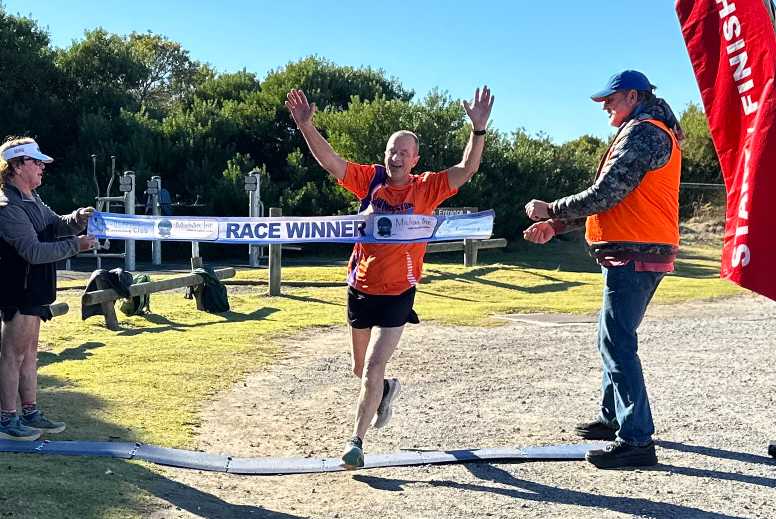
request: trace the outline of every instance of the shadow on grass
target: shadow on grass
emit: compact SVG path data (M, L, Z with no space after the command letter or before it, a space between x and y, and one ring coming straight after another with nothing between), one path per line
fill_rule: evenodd
M588 253L586 245L581 241L564 241L554 240L546 245L538 245L516 242L506 251L485 251L490 253L477 259L479 266L474 269L492 266L499 270L514 268L519 270L532 269L559 270L565 272L588 273L600 273L600 268ZM676 263L678 276L694 278L718 278L719 267L716 258L692 252L683 253L680 246L680 253ZM427 271L438 263L456 263L461 261L461 255L453 253L426 255ZM708 265L693 264L692 261L706 261Z
M245 505L229 503L211 494L167 478L142 464L109 458L0 453L3 474L0 495L4 510L19 511L18 517L68 517L93 518L114 515L120 510L122 516L147 517L159 509L169 507L186 511L198 517L213 518L255 517L285 519L298 517L269 510L259 505ZM136 441L134 433L126 428L94 418L106 407L105 402L95 396L66 390L55 391L47 390L41 392L40 402L50 416L66 420L69 429L50 440ZM66 381L58 378L41 376L41 387L62 386ZM165 503L161 505L154 497Z
M315 303L341 307L345 304L320 299L312 297L306 296L300 296L284 293L277 297L280 297L291 300L296 301L311 303Z
M428 267L424 281L428 283L450 280L461 282L477 283L491 287L522 292L532 294L539 294L551 292L560 292L574 287L588 284L587 282L577 281L567 281L545 274L534 272L524 272L533 276L541 278L549 282L540 285L532 286L522 286L484 278L485 276L494 272L509 270L523 270L522 268L511 266L496 265L490 266L477 267L463 273L457 274L448 273ZM432 295L441 295L429 292Z
M675 275L689 278L702 279L719 278L719 265L711 266L706 266L691 264L680 259L675 264L676 268Z
M595 509L604 509L624 514L655 518L674 517L689 517L709 519L734 519L738 517L703 510L698 508L640 498L601 495L561 488L517 478L507 471L489 464L479 463L471 463L464 466L470 473L479 479L511 487L507 488L482 484L463 483L447 480L418 481L414 480L402 480L358 475L353 478L378 490L395 491L403 490L404 485L421 483L428 486L451 488L465 492L485 492L530 502L549 503L580 506ZM466 499L465 493L460 499Z
M38 352L38 366L41 367L60 362L74 360L85 360L92 355L91 350L105 346L105 343L99 342L86 342L76 347L67 348L57 354L56 353L41 351Z
M344 280L340 281L315 281L313 280L305 281L285 280L281 282L283 286L293 287L328 288L345 287L348 285ZM260 280L232 280L232 281L223 281L224 286L267 286L270 284L266 281Z
M121 330L117 335L126 336L132 336L143 333L160 333L168 331L182 331L188 328L193 328L217 324L221 324L225 322L236 322L255 321L264 319L281 309L270 307L263 307L249 313L243 313L231 311L218 314L211 314L213 317L222 319L210 321L200 322L192 324L176 322L162 315L150 313L143 316L147 321L161 326L154 327L136 327L130 328L126 326L120 326Z

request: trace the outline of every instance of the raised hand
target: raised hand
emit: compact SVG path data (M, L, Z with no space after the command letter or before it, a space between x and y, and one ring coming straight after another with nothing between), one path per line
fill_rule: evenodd
M487 124L495 98L491 93L490 89L485 84L481 91L478 87L475 92L474 98L471 104L465 99L462 104L467 114L470 119L475 130L482 130L486 129Z
M293 119L298 127L312 122L313 115L317 110L315 103L310 104L307 99L304 93L301 89L292 89L287 95L286 106L289 110Z

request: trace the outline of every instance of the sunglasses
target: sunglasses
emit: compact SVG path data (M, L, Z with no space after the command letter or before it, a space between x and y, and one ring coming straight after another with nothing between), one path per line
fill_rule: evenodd
M23 157L22 159L23 163L25 161L31 161L36 165L40 167L42 167L44 166L44 162L40 160L28 157Z

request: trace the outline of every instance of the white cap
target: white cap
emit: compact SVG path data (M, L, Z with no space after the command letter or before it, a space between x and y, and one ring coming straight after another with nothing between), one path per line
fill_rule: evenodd
M3 160L8 161L15 158L24 157L28 157L39 160L47 164L53 162L53 158L42 153L41 152L38 145L35 141L32 141L10 147L2 152L2 156Z

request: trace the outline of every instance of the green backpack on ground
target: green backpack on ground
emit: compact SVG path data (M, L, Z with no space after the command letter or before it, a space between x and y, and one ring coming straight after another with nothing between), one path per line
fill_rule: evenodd
M137 315L143 315L150 312L150 294L147 294L139 296L133 297L123 300L119 307L121 312L128 316ZM149 274L135 274L133 277L133 284L148 282L151 280Z

